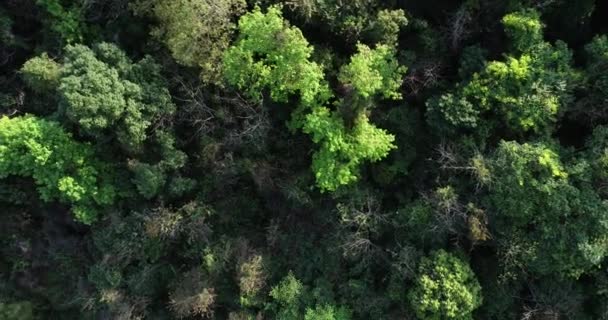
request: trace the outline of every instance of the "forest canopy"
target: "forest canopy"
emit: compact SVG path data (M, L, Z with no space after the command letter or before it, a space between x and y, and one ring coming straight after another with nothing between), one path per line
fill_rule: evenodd
M599 0L417 1L389 0L8 0L0 2L0 275L0 320L74 319L381 320L473 320L608 319L608 2Z

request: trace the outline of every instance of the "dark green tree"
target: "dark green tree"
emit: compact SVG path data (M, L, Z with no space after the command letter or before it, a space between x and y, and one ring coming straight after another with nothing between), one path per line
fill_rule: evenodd
M131 151L139 151L148 135L148 129L157 121L172 114L175 109L159 67L150 56L134 64L118 47L109 43L100 43L91 48L81 45L73 45L67 46L58 90L60 98L60 111L72 122L78 125L84 133L100 139L108 135L116 138L124 149Z
M606 204L600 199L589 181L589 164L585 159L565 164L560 157L560 151L550 144L532 143L502 142L489 160L492 178L487 197L489 207L494 216L496 228L495 233L503 263L509 267L514 267L515 274L523 270L540 275L556 275L575 278L599 265L607 253L606 223L608 218Z

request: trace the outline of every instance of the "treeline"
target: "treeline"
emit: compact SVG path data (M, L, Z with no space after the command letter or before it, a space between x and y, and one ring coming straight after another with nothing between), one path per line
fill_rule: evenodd
M327 320L608 319L608 2L597 0L420 1L398 0L4 0L0 8L0 319L132 319Z

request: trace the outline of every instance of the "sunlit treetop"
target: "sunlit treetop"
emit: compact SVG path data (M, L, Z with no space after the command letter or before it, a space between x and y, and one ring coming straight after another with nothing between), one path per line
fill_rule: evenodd
M323 103L332 95L324 79L324 75L321 66L310 60L313 49L298 28L290 26L283 18L280 8L272 5L265 14L258 6L251 12L241 17L239 24L240 33L237 42L227 50L224 59L224 72L228 83L244 91L251 98L259 100L264 89L268 87L272 99L279 102L287 102L290 95L299 94L304 105Z
M89 145L76 142L72 139L71 135L65 132L59 123L40 119L33 116L24 116L13 118L4 117L0 118L0 178L5 178L11 175L30 177L35 181L41 198L45 201L59 200L65 203L72 204L72 210L77 220L86 224L94 222L97 218L101 207L112 204L115 198L115 189L108 181L110 177L107 166L96 160L92 149Z
M511 13L503 17L502 22L506 33L511 39L513 47L520 52L524 52L531 48L538 43L543 41L543 25L540 19L540 16L538 12L534 10L523 10L517 12Z
M352 85L358 94L366 99L378 95L388 99L401 99L401 93L398 93L402 83L403 76L408 69L404 66L400 66L395 57L394 49L390 46L382 44L373 49L363 44L357 44L358 52L351 57L350 63L342 67L339 77L340 81L345 84Z
M291 128L300 129L311 136L313 141L321 147L313 156L312 168L321 191L335 191L340 187L354 182L358 179L360 166L366 161L377 161L383 158L395 147L393 143L395 138L384 130L377 128L370 123L366 115L362 112L356 116L352 126L348 126L337 112L332 111L326 106L332 94L325 80L321 66L310 60L313 49L298 28L290 26L283 18L279 7L273 6L264 14L259 8L241 17L239 23L240 35L235 44L227 50L224 59L224 73L229 84L243 90L250 98L260 101L264 90L269 90L271 99L278 102L288 102L290 98L299 95L300 103L292 115ZM352 58L351 63L343 68L340 80L354 87L356 94L364 99L370 99L377 95L389 98L400 98L398 91L405 68L399 66L394 55L394 50L383 44L372 50L364 45L359 45L359 53Z

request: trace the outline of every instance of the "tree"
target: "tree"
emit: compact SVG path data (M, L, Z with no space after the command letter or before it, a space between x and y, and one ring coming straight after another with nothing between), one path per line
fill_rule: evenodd
M273 287L270 292L270 295L276 303L277 313L277 319L297 319L299 316L299 300L304 288L301 282L290 272L287 276L282 279L280 283Z
M325 103L331 94L327 85L324 80L324 76L321 66L309 60L313 50L298 28L287 25L283 18L279 7L274 6L269 8L266 14L262 13L258 6L253 12L243 15L239 21L239 37L236 43L227 50L224 59L224 70L227 83L245 91L249 97L259 101L264 88L268 88L272 99L279 102L287 102L289 95L299 94L303 105L308 106Z
M534 46L543 41L543 25L540 19L540 15L537 11L530 9L525 9L520 11L508 14L502 18L502 23L507 34L512 41L512 46L519 52L527 52Z
M434 252L428 257L423 258L419 266L417 279L414 286L408 294L409 303L419 319L425 320L458 319L462 320L473 319L472 312L482 304L481 287L468 263L442 249Z
M587 151L587 158L590 162L594 170L594 172L600 179L604 179L608 178L608 127L604 126L597 126L594 130L591 136L586 143Z
M343 122L336 114L331 114L328 108L317 108L310 114L306 116L306 120L302 130L312 136L312 141L320 145L320 149L314 154L312 167L320 190L335 191L339 186L347 185L357 180L358 176L358 167L364 161L378 161L387 155L390 150L394 148L394 137L370 124L367 117L362 116L356 120L352 132L348 131Z
M29 60L22 66L21 71L24 80L29 87L36 92L43 93L54 92L59 84L61 70L61 66L47 55L47 53L43 53L42 55L33 58Z
M209 317L213 315L215 301L217 296L213 287L210 287L201 271L195 269L185 273L177 284L175 289L169 295L171 308L178 318L185 318L191 316L198 316Z
M517 274L522 269L534 274L577 278L582 274L599 265L608 252L606 245L608 240L606 236L608 219L606 203L602 201L589 183L589 163L585 160L564 164L560 158L559 150L550 144L534 143L501 142L489 161L492 180L486 200L486 204L494 215L496 229L493 233L499 245L499 252L506 267Z
M161 194L167 183L171 173L183 167L187 161L187 157L185 153L177 149L175 145L176 144L175 137L169 132L161 131L157 131L155 135L155 141L160 148L159 153L161 160L153 164L143 162L136 160L129 161L129 168L134 174L132 181L135 185L138 191L144 198L149 199ZM181 186L173 184L169 187L178 187L178 191L177 196L184 192L191 190L195 184L192 179L185 178L185 181L181 181Z
M351 312L348 308L321 301L312 302L316 300L306 286L304 286L291 272L270 290L270 297L274 300L267 305L267 309L273 311L277 320L350 320L351 318ZM315 306L306 306L307 302Z
M82 45L67 45L58 91L60 98L60 111L72 122L78 124L83 132L94 137L101 138L108 134L114 136L125 150L139 151L147 137L147 130L158 118L172 114L175 109L158 65L149 56L134 64L118 47L109 43L99 43L91 49Z
M350 1L336 0L318 1L320 0L294 0L286 2L286 6L308 22L315 25L321 25L325 29L331 32L336 36L345 40L355 42L360 38L370 38L372 41L392 44L396 42L400 28L406 25L408 21L403 10L399 9L394 10L382 8L382 4L376 1L370 0L354 0ZM262 2L271 2L268 0L262 0Z
M312 308L307 308L304 320L350 320L351 318L349 310L345 308L341 307L336 307L332 305L325 305L321 306L317 305L314 309Z
M43 8L45 10L49 17L45 24L54 32L58 34L62 41L66 43L78 43L82 42L89 31L85 22L83 6L75 4L68 8L64 7L61 0L36 0L36 4Z
M220 1L208 0L197 0L193 1L185 0L138 0L131 6L136 14L144 14L153 16L158 21L158 25L152 30L152 35L164 43L178 63L188 66L201 68L201 78L208 82L221 84L221 62L224 51L228 48L236 26L233 19L243 13L247 3L243 0L224 0Z
M534 11L524 11L507 15L503 21L520 56L507 56L506 61L493 61L486 64L482 71L474 74L470 80L457 85L455 90L430 100L427 105L429 122L439 130L446 131L455 128L474 130L482 133L487 131L486 126L497 130L498 123L485 123L486 115L491 115L503 122L510 131L520 135L529 132L540 134L545 134L551 131L554 124L572 99L572 91L578 75L571 66L572 54L564 42L559 41L554 45L542 41L542 36L538 34L543 27Z
M115 196L115 189L110 183L109 168L95 159L93 150L89 145L78 143L55 122L39 119L32 116L25 116L16 118L0 117L0 178L5 178L12 175L32 177L36 183L41 199L47 202L56 199L73 205L72 210L77 220L86 224L90 224L95 221L99 213L99 208L113 203Z
M573 111L575 118L583 122L592 124L605 122L608 117L607 108L608 110L608 76L604 71L608 66L608 36L602 35L594 38L585 48L587 58L586 69L584 76L583 88L585 92L584 96L577 102Z
M320 145L320 150L313 155L313 170L317 180L317 184L322 191L334 191L339 187L356 181L358 177L358 167L365 161L377 161L385 157L393 147L394 137L369 123L367 116L361 111L355 118L352 128L348 127L337 113L324 106L332 95L325 81L321 66L309 60L313 51L299 29L287 26L278 7L271 7L265 15L257 8L251 13L244 15L239 22L240 35L237 43L227 50L224 60L225 75L228 83L244 90L253 99L260 100L263 89L269 88L271 98L278 102L288 102L288 98L295 93L300 95L300 105L292 114L291 128L300 128L312 137L313 142ZM351 65L343 68L342 80L352 82L360 95L365 99L374 94L382 94L388 97L398 97L396 90L400 84L398 80L404 69L398 65L391 49L383 44L373 51L361 44L361 53L353 58ZM371 82L366 76L372 76Z
M349 64L342 67L339 77L339 80L344 84L352 86L361 97L367 99L377 95L381 95L387 99L400 99L402 96L398 91L402 83L402 78L407 70L405 66L400 66L395 57L394 49L387 45L379 45L373 50L361 43L357 44L358 53L352 56Z
M408 21L404 9L390 10L384 9L379 11L378 11L376 19L370 23L371 25L369 33L370 33L375 42L393 46L397 46L400 29L408 25Z

